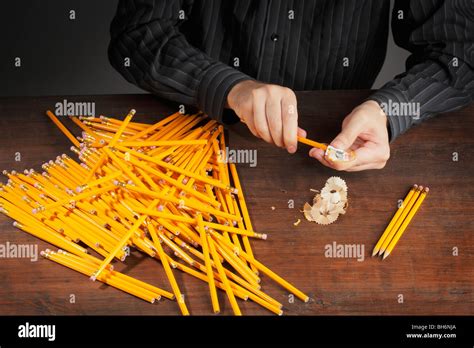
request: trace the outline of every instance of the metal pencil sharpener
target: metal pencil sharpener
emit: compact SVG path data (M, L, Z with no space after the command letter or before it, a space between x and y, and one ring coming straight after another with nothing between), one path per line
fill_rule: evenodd
M355 159L355 155L354 151L350 151L350 152L340 149L334 147L330 145L328 145L326 150L325 152L325 156L332 161L341 161L346 162L351 161Z

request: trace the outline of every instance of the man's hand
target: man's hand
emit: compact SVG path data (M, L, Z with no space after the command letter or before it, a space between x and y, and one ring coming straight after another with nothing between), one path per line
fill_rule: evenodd
M354 171L358 171L370 169L380 169L384 168L390 156L390 151L387 127L387 117L381 107L374 101L367 101L354 109L344 120L342 124L342 132L330 143L334 147L345 150L354 150L356 155L356 160L349 162L334 162L325 157L323 150L315 148L311 149L309 154L318 160L324 165L337 170Z
M254 135L261 138L267 142L277 145L279 147L286 148L289 153L294 153L297 149L297 135L302 136L306 136L306 132L298 127L297 99L294 93L291 89L277 85L265 84L251 80L247 80L239 83L234 86L229 93L227 99L227 104L247 126Z

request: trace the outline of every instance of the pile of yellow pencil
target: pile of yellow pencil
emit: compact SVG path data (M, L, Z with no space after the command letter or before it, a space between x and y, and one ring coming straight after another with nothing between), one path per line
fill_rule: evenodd
M393 250L396 245L414 216L416 214L429 191L428 187L419 186L415 184L411 189L405 198L377 243L373 251L372 256L378 255L383 256L383 259L387 258Z
M266 239L266 234L254 232L235 165L226 163L224 128L201 114L187 115L176 113L152 125L131 121L136 111L132 109L124 120L104 117L72 117L72 121L83 130L82 135L77 138L48 110L47 115L75 145L70 149L79 156L80 164L65 154L44 164L42 174L30 169L22 173L3 171L9 178L8 182L0 187L0 210L15 220L15 226L60 248L59 252L45 251L41 254L48 259L152 303L161 297L176 300L182 314L189 315L187 304L172 270L178 269L208 284L213 313L220 313L217 289L224 290L235 315L241 314L237 299L253 301L276 314L282 315L282 304L261 290L259 274L265 274L306 303L310 298L254 258L249 238ZM115 271L112 264L113 259L124 261L130 252L130 248L135 248L162 262L172 292L167 291ZM95 252L99 257L92 256L90 252Z

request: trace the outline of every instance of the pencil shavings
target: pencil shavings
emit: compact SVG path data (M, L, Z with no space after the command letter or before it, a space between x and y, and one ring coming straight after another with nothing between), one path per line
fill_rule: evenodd
M305 203L303 209L303 213L306 219L311 222L315 222L322 225L328 225L336 221L340 214L345 214L348 206L348 190L346 182L339 177L329 177L320 193L317 193L313 199L313 204Z

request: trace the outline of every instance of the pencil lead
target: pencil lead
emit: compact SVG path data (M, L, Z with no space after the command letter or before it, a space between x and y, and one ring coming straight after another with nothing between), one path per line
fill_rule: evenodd
M381 260L383 260L389 256L391 254L387 252L385 252L383 256L383 259Z

